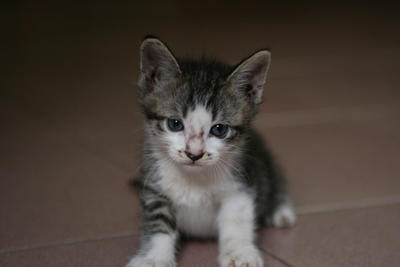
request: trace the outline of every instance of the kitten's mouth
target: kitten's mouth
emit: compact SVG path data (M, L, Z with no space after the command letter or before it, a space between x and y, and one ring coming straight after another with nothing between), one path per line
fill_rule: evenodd
M183 163L184 166L188 166L190 168L198 168L202 166L202 164L199 164L201 163L194 161L190 161L192 162L187 162Z
M192 162L184 163L184 165L189 166L200 166L200 164L195 162L196 161L190 161Z

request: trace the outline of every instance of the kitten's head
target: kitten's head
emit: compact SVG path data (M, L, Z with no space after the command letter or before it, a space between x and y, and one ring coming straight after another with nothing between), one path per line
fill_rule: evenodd
M168 160L186 169L199 170L212 166L216 167L229 165L232 159L239 154L247 128L256 112L257 105L261 102L263 89L270 60L270 52L266 50L259 51L244 60L235 68L215 61L203 60L180 60L174 57L166 45L156 38L146 38L141 46L140 76L139 80L140 94L140 101L147 119L146 126L149 144L159 157Z

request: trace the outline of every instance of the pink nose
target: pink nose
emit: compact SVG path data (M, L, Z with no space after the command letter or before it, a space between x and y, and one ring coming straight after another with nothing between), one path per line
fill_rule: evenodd
M202 151L200 154L195 155L189 152L185 151L185 153L187 156L188 157L193 161L196 161L202 158L204 154Z
M186 144L186 147L185 152L188 157L194 161L198 160L199 159L203 156L204 152L203 153L204 146L204 142L201 136L191 136Z

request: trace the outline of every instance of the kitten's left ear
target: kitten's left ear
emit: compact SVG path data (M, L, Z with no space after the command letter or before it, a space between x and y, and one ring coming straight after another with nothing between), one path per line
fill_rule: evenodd
M265 82L271 59L271 53L267 50L262 50L257 52L248 58L238 65L228 78L228 80L233 88L233 90L239 90L240 95L246 95L248 100L256 104L261 103L262 99L262 95L263 89Z
M167 82L172 80L180 74L181 72L177 61L170 50L168 49L166 45L157 38L153 37L147 37L142 43L140 49L140 68L141 72L140 81L139 85L142 87L142 90L149 91L153 90L156 87L161 87Z

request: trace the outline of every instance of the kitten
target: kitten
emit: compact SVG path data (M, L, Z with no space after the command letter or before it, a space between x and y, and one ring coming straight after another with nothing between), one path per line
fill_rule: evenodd
M139 191L143 212L141 248L126 267L151 266L176 266L175 249L179 234L205 238L217 236L219 244L219 256L218 261L220 266L263 266L263 260L255 244L255 230L266 223L278 227L292 226L296 219L294 211L285 188L285 184L268 151L263 147L261 138L252 130L251 123L262 97L263 88L270 62L270 51L260 50L234 67L216 61L204 60L181 60L174 57L170 50L158 38L148 37L142 43L139 81L140 93L139 99L145 115L145 136L143 162L140 172L140 186Z

